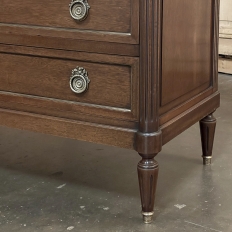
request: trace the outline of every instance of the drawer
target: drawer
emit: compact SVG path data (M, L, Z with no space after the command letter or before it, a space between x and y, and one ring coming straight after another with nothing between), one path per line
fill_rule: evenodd
M7 107L11 107L13 103L28 104L34 107L39 106L43 108L54 108L56 103L56 109L63 111L68 110L80 113L94 114L109 117L115 117L114 112L121 117L126 114L126 118L137 118L137 108L135 104L138 92L138 81L137 75L138 63L136 58L123 58L117 57L117 62L110 63L111 56L104 55L101 63L82 61L70 59L64 59L23 55L13 55L0 53L0 90L2 95L11 94L8 98L12 100ZM5 98L0 97L0 101L5 101ZM121 59L123 64L117 64ZM87 56L91 57L91 54L87 54ZM88 87L84 92L85 86Z
M139 4L139 0L132 0L128 1L120 0L116 1L108 0L74 0L70 6L71 0L64 0L60 1L50 0L51 1L43 0L16 0L14 1L2 0L0 10L0 31L13 34L23 34L37 36L44 36L56 38L67 38L83 40L89 40L106 41L124 43L138 44L138 36L139 16L138 12ZM71 18L71 11L73 16Z

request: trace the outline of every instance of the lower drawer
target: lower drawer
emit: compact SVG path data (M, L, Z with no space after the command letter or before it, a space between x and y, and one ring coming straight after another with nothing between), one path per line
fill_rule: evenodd
M114 56L106 56L98 62L88 62L88 54L86 60L78 60L78 57L73 59L63 59L51 57L24 55L0 53L0 108L3 102L5 108L7 101L9 101L8 108L14 108L12 103L27 104L31 112L32 107L40 106L42 115L44 113L42 108L53 109L55 105L57 110L64 111L69 110L78 114L85 114L116 118L137 119L137 114L136 105L138 93L138 80L137 76L138 62L137 58L123 58L117 57L117 62L115 62Z

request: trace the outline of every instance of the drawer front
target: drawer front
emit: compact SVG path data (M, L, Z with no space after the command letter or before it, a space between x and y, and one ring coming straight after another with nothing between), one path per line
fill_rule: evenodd
M78 39L116 42L138 44L138 17L139 19L138 9L139 1L137 0L126 1L122 0L115 1L109 0L75 0L71 8L69 6L72 0L57 1L53 0L48 1L46 0L16 0L14 1L2 0L0 10L0 31L9 33L18 34L23 33L36 36L46 36ZM70 9L76 9L72 15L78 19L72 19L71 14Z
M134 106L137 96L138 88L137 83L137 71L133 70L138 68L138 64L136 57L133 63L123 64L106 64L102 63L86 62L75 60L67 60L55 58L36 57L24 55L13 55L0 53L0 88L1 94L5 95L7 93L12 95L8 97L15 103L20 99L20 104L26 104L29 102L35 106L37 104L44 107L43 102L47 102L45 107L52 108L56 103L56 107L60 110L66 110L77 111L77 113L98 114L108 117L115 117L114 112L121 116L126 115L127 118L136 118L136 110ZM84 92L78 94L73 91L80 92L84 82L89 88ZM86 71L86 73L83 72L83 67ZM109 56L106 56L108 60L110 60ZM10 108L11 103L8 104ZM90 80L89 84L87 80Z

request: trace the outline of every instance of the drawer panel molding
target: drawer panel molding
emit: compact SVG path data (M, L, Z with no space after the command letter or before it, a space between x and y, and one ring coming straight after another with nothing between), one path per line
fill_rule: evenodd
M90 0L78 0L73 1L70 6L70 0L60 1L53 0L49 1L43 0L39 1L35 0L17 0L13 1L3 0L1 2L0 15L0 29L1 33L19 35L30 35L36 37L46 37L85 40L104 41L131 44L139 44L139 0L132 0L128 1L120 0L116 1L106 0L100 0L96 1Z
M138 117L138 107L137 103L138 95L138 69L139 63L137 58L133 58L119 57L117 64L108 64L106 59L110 60L110 56L103 56L106 58L105 63L99 63L75 60L69 60L53 58L23 55L16 55L0 53L0 67L1 71L0 86L0 102L4 103L6 96L14 103L25 104L34 107L38 104L50 109L63 111L66 110L84 114L93 114L111 118L119 117L131 121L137 121ZM76 77L76 85L82 85L81 80L85 80L85 85L90 84L88 90L77 93L70 90L70 76L72 84ZM10 109L12 104L8 104Z

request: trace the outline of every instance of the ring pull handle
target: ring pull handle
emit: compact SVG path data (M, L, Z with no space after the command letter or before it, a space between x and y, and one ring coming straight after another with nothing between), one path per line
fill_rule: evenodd
M70 78L70 87L73 92L79 94L84 92L88 90L88 88L90 81L88 77L88 74L86 70L82 67L76 67L76 68L72 70L72 74Z
M72 1L69 6L70 13L71 17L77 21L83 21L88 15L88 14L90 7L87 1L88 0L72 0Z

